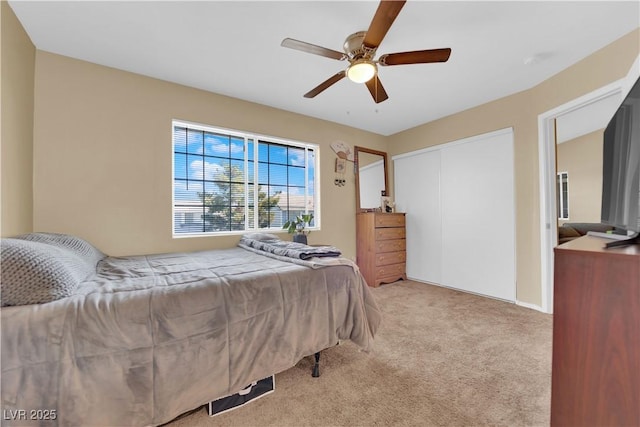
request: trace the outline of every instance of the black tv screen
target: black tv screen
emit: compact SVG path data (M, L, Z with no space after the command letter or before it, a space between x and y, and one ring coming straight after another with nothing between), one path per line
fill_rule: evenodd
M601 219L603 223L613 226L620 232L628 232L632 238L640 231L640 78L634 85L606 127L603 142L603 178Z

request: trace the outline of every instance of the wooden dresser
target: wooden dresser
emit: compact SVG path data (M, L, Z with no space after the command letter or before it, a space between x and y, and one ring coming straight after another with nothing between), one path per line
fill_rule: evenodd
M398 213L366 212L368 213L358 213L356 219L357 264L368 285L376 287L383 283L389 283L402 279L406 280L405 213Z
M552 379L551 400L551 426L640 426L640 246L633 246L611 249L603 249L606 239L589 236L584 236L555 248Z

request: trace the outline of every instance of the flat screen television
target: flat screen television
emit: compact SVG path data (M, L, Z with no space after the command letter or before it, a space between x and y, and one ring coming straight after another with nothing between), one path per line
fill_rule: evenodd
M628 235L628 239L612 241L606 247L620 246L639 243L640 223L640 79L638 79L608 124L604 132L603 145L603 176L601 218L601 222L615 227L617 233Z

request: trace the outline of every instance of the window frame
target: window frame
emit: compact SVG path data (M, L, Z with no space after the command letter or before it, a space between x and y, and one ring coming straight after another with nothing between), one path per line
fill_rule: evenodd
M310 189L308 183L309 156L305 155L304 177L305 187L305 200L311 197L313 201L314 227L306 227L310 231L319 231L321 227L320 172L320 146L314 143L304 142L251 132L242 131L177 119L172 119L171 124L171 226L172 238L214 237L219 236L242 235L247 233L264 232L287 232L280 227L259 228L258 201L259 178L258 174L259 158L259 146L261 142L270 143L291 147L314 150L314 160L313 195L308 194ZM253 220L253 228L246 228L247 222L245 216L245 230L227 230L221 231L176 233L175 221L176 217L175 180L175 158L176 154L175 143L175 127L183 127L190 129L244 139L244 152L248 153L249 141L253 140L253 171L255 182L255 188L253 196L253 201L256 211ZM244 167L245 209L249 204L248 190L249 180L248 155L244 154Z
M570 219L569 202L569 187L568 183L569 179L567 170L562 172L557 172L556 184L557 200L557 219L560 220L565 221ZM565 218L564 214L565 208L567 214ZM564 197L566 193L566 198Z

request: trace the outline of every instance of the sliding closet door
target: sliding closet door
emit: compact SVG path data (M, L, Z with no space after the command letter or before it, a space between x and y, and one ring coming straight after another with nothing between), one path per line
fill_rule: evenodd
M398 210L406 213L407 249L407 277L417 280L432 283L515 302L515 205L513 179L513 133L511 128L394 157L394 193Z
M406 157L394 158L394 182L396 207L398 211L406 213L406 271L408 277L432 283L441 283L441 233L440 202L440 151L428 151Z
M441 152L442 257L442 284L467 291L508 300L515 301L515 258L514 211L513 134L510 130L473 138L469 142L447 145Z

